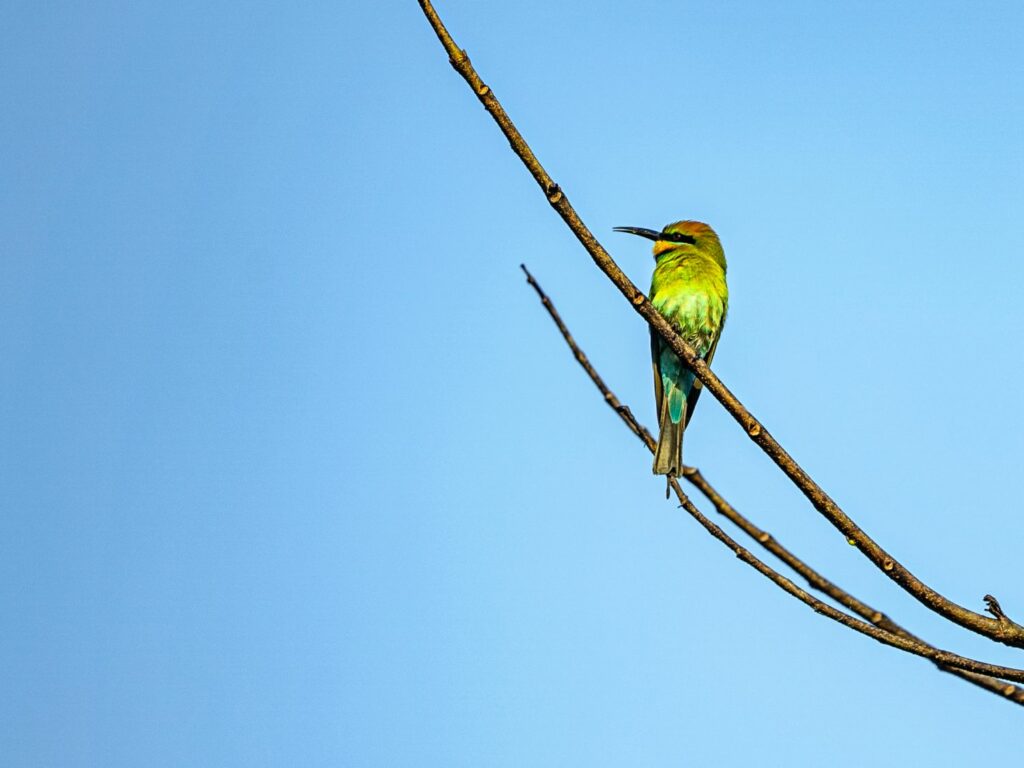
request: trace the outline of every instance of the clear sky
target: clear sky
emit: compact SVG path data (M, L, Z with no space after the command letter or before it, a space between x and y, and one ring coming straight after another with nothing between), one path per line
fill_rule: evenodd
M0 7L0 460L0 750L3 766L429 766L974 765L1019 754L1024 711L817 616L764 581L665 501L648 459L584 379L517 269L529 264L609 384L650 425L653 420L647 330L565 229L447 60L414 2L227 3L5 3ZM1021 211L1024 204L1021 3L438 1L439 11L583 217L637 283L646 285L652 263L646 242L610 232L614 225L657 227L680 218L701 218L718 229L729 257L732 307L714 367L729 386L864 527L936 589L979 611L986 591L1023 620L1020 391L1024 388ZM1024 655L945 625L879 574L811 508L708 395L688 431L687 455L740 509L841 584L943 647L1023 667Z

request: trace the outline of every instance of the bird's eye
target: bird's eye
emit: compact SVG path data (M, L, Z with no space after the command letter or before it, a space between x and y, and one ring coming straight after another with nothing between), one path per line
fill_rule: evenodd
M696 245L696 238L686 233L662 231L657 235L657 240L665 242Z

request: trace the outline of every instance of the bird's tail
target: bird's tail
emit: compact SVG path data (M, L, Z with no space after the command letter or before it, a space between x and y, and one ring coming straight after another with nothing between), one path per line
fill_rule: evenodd
M682 468L682 457L683 437L686 420L684 412L678 422L673 422L668 404L670 399L666 397L663 402L662 411L660 415L660 428L659 437L654 457L653 472L659 475L666 475L679 476ZM685 399L683 408L685 412Z

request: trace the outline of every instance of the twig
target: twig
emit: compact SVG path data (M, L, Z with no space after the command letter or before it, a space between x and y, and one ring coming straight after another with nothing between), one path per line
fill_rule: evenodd
M429 0L417 0L456 71L463 77L509 141L511 147L544 192L549 202L588 252L594 262L616 286L634 308L685 361L704 385L744 429L748 435L775 463L807 497L818 511L886 575L919 601L944 617L971 630L1008 645L1024 648L1024 627L1005 617L995 619L970 610L948 599L920 580L862 530L797 463L682 339L653 307L648 299L625 275L579 217L558 184L549 176L498 100L473 68L466 53L456 45Z
M893 643L871 632L863 632L877 640L933 660L939 668L1020 705L1024 705L1024 689L986 674L966 671L965 667L975 667L984 663L957 656L957 664L939 661L940 654L948 658L954 656L931 645L905 630L884 614L859 600L824 577L785 548L771 535L754 525L731 506L710 484L696 468L685 467L682 475L704 494L717 510L756 541L806 579L811 587L827 595L874 625L881 633L907 641L917 647L913 650ZM520 266L577 361L601 393L606 403L615 411L630 430L653 452L656 443L649 431L636 420L629 408L623 405L603 380L573 337L550 299L524 264ZM777 572L741 548L696 509L678 486L673 485L682 506L713 535L736 552L739 557L791 594L802 600L816 611L859 631L868 626L808 595L806 601L796 592L803 592ZM850 623L839 618L833 613L846 618Z

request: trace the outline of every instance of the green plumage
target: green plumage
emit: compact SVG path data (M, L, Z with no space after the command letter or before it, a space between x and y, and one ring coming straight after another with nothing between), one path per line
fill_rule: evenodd
M728 303L725 254L717 236L709 226L700 222L682 221L667 226L660 232L630 228L619 229L655 240L654 253L656 260L650 295L653 306L668 320L687 343L710 365L726 318ZM683 433L692 413L701 389L700 382L668 345L652 330L651 345L660 433L653 469L656 474L678 475L682 467Z

